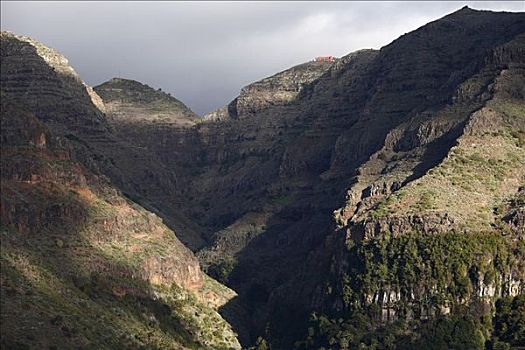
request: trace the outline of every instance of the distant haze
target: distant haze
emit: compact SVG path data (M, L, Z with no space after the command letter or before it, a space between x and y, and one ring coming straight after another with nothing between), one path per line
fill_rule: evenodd
M252 82L321 55L341 56L361 48L380 48L405 33L467 5L472 8L502 11L525 11L524 2L453 2L184 2L9 2L1 1L1 29L27 35L63 53L83 79L90 85L97 85L116 76L138 80L171 93L201 115L224 105L236 96L242 87Z

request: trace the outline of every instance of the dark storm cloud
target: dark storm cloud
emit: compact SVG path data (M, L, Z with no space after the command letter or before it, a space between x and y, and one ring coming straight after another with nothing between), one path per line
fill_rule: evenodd
M460 8L466 4L473 8L514 11L524 11L524 2L238 2L1 2L1 29L30 36L62 52L85 81L92 86L117 76L135 79L170 92L200 114L208 112L229 102L244 85L320 55L341 56L361 48L379 48L405 33Z

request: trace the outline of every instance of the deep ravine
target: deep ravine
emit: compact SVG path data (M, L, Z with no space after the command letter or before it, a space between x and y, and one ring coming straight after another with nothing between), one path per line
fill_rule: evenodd
M88 349L94 336L98 347L157 348L231 348L282 349L420 349L435 344L440 349L490 349L525 346L523 331L525 296L525 14L462 9L405 35L379 50L360 50L330 62L306 62L243 88L239 96L222 108L200 118L178 99L150 86L129 79L115 78L92 89L84 84L60 54L28 38L2 32L2 245L10 248L2 251L2 320L17 320L25 327L15 331L2 325L2 346L46 346L77 343ZM45 329L33 334L30 319L14 315L25 301ZM112 332L100 339L98 319ZM78 309L89 304L95 312L84 314ZM29 290L37 290L26 301L21 296Z

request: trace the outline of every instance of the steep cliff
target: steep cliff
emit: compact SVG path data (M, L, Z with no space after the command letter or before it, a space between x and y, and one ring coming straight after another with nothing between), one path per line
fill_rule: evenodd
M307 339L299 348L325 347L329 342L336 348L389 343L389 336L391 346L404 349L425 348L437 340L458 339L458 335L449 330L430 339L425 324L436 322L435 327L462 327L469 324L462 337L471 339L473 343L460 345L452 342L442 345L447 348L479 348L495 346L498 341L490 332L493 326L490 321L483 323L498 298L521 298L525 291L523 261L523 228L519 219L523 206L519 201L525 179L525 154L523 149L524 115L524 17L516 14L516 22L507 24L517 29L514 36L470 59L469 64L477 61L475 71L457 86L444 107L413 113L410 118L388 132L381 147L357 168L355 177L346 194L345 205L334 212L336 236L326 242L331 247L347 246L333 256L330 266L332 273L314 299L318 310L328 310L332 318L316 317ZM463 20L483 26L483 16L488 21L490 13L464 9L421 29L447 27L452 23L465 29ZM522 346L525 342L524 334L518 333L505 346ZM367 319L375 330L371 337L359 320ZM420 30L406 36L417 35ZM313 256L323 256L322 251Z
M409 291L399 300L397 284L409 278L385 282L373 270L378 268L390 270L394 267L370 265L370 274L351 265L367 263L376 240L387 247L387 254L403 254L403 244L441 245L428 234L441 234L446 240L462 242L465 234L473 236L472 250L497 260L497 254L482 243L486 231L497 247L515 257L501 266L487 269L502 276L490 288L471 279L463 305L476 301L475 295L490 293L489 304L499 297L523 292L523 276L519 261L520 249L514 235L502 237L502 224L519 233L521 206L502 216L492 209L519 202L517 193L523 182L522 108L523 14L496 13L465 8L403 36L379 51L365 50L352 53L319 70L301 76L313 62L249 85L226 107L211 114L184 135L173 133L181 141L161 150L162 158L170 169L185 168L190 177L178 177L185 186L183 212L202 227L211 245L197 253L207 270L233 287L249 316L236 325L249 339L261 335L269 339L275 348L288 348L305 333L303 326L313 310L340 315L351 315L356 307L380 307L379 323L388 320L396 312L400 320L407 316L389 305L394 302L405 308L411 304ZM434 315L437 309L452 307L455 292L418 310L417 315ZM472 255L451 254L468 261L461 269L486 264ZM414 299L440 296L428 283ZM368 277L376 288L373 292L351 284ZM412 252L419 259L434 259L417 250ZM449 288L454 278L446 277L440 288ZM391 293L393 302L382 301Z
M313 61L301 64L249 85L241 89L239 96L232 101L226 106L202 116L204 121L217 121L229 119L256 117L261 112L274 106L285 105L291 103L300 95L304 88L316 80L332 66L336 61Z
M234 293L219 285L201 272L198 261L159 217L126 198L104 173L108 168L98 156L111 142L115 148L127 145L113 135L101 111L103 105L92 89L87 88L60 54L28 38L2 32L1 99L1 185L2 333L1 348L136 348L143 347L168 348L240 348L235 333L216 311L221 304L233 297Z
M161 195L138 187L135 197L146 199L148 207L161 214L166 222L178 232L181 240L194 251L206 245L206 229L181 214L186 205L187 192L193 181L193 176L203 164L201 142L196 132L196 126L199 121L194 113L180 101L164 92L133 80L115 78L94 88L104 101L108 125L112 128L117 136L137 148L146 155L154 157L155 165L150 171L161 168L163 172L167 172L168 176L165 180L172 190ZM120 156L128 157L124 153ZM159 172L159 177L164 173Z
M142 205L164 217L170 226L178 231L179 238L189 246L202 245L202 239L199 234L183 224L184 220L177 220L179 214L172 203L177 200L178 194L176 174L165 168L156 154L122 139L113 129L100 108L102 101L92 88L86 86L61 54L29 38L2 32L2 63L1 72L2 76L1 87L4 97L24 106L53 129L56 134L65 137L76 144L74 150L76 158L97 174L104 174L128 196Z

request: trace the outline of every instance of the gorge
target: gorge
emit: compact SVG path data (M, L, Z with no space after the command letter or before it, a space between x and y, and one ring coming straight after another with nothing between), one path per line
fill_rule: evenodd
M525 349L525 14L473 10L466 7L404 35L379 50L359 50L332 61L306 62L244 87L236 99L201 118L172 95L131 79L115 78L94 87L87 86L60 53L28 37L6 32L1 33L1 169L2 349L494 349Z

